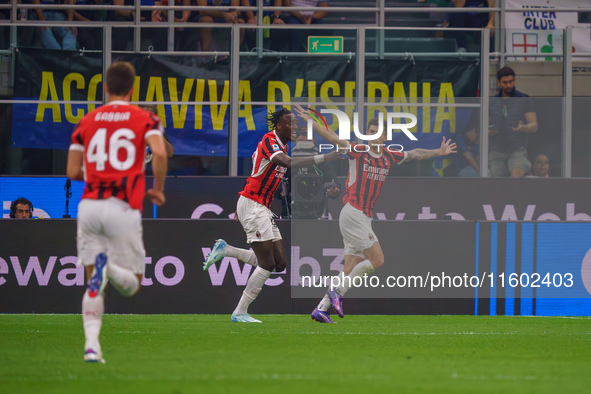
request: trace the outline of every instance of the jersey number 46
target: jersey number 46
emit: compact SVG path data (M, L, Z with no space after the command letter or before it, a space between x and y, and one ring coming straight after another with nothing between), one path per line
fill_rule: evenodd
M87 153L87 159L88 163L95 163L97 172L105 170L105 163L108 161L113 169L123 171L130 169L135 162L136 156L136 147L131 141L136 137L134 132L130 129L124 128L119 129L114 132L109 139L108 148L107 152L107 128L100 128L95 133L89 143ZM124 161L119 160L119 149L125 149L126 153L126 157Z

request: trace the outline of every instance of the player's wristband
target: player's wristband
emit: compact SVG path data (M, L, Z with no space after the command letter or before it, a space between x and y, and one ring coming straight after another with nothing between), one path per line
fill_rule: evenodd
M315 163L317 164L321 163L325 161L325 155L323 154L321 155L315 155L314 158Z

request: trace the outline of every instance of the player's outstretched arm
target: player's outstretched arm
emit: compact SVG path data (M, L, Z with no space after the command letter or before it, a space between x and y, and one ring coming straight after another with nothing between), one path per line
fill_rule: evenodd
M444 137L440 148L431 150L427 149L415 149L407 152L407 155L405 161L406 162L414 160L422 160L431 159L436 157L448 155L452 153L456 153L456 143L452 142L452 139L448 140Z
M338 134L330 128L324 128L319 125L314 121L312 122L313 130L325 139L336 146L346 148L348 142L344 140L340 140ZM309 110L305 110L298 104L294 104L296 114L307 122L312 119L311 115Z
M336 150L327 154L317 155L305 157L298 157L292 158L284 153L280 153L274 156L271 160L273 163L283 167L292 168L290 167L305 166L309 166L326 161L330 161L337 160L341 154Z

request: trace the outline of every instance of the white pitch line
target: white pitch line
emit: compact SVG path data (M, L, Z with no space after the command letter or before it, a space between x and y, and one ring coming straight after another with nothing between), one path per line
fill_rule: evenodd
M428 335L492 335L513 335L520 334L517 332L490 332L486 333L474 332L443 332L439 333L435 332L393 332L389 333L381 332L301 332L293 334L301 334L305 335L314 334L341 335L375 335L394 336L415 335L413 336Z
M538 379L536 376L526 375L527 376L505 375L488 376L484 375L466 375L454 373L451 376L452 379L469 380L512 380L516 381L519 380L525 380L530 381Z
M323 375L281 374L260 374L238 375L205 375L201 376L173 375L160 376L148 375L123 375L115 377L109 377L109 381L202 381L223 380L228 381L248 381L271 380L287 381L308 380L325 380L327 376ZM84 381L89 378L85 375L78 375L66 374L68 375L59 376L17 377L5 379L4 382L13 382L66 381L77 380ZM365 380L369 381L384 380L392 380L392 376L386 375L358 375L345 374L337 376L338 380Z

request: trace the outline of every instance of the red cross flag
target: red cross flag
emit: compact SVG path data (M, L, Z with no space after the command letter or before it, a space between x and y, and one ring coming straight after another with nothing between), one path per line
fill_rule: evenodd
M530 53L538 53L538 35L534 33L518 33L516 32L512 34L512 43L513 53L525 54ZM523 60L527 60L526 56Z

